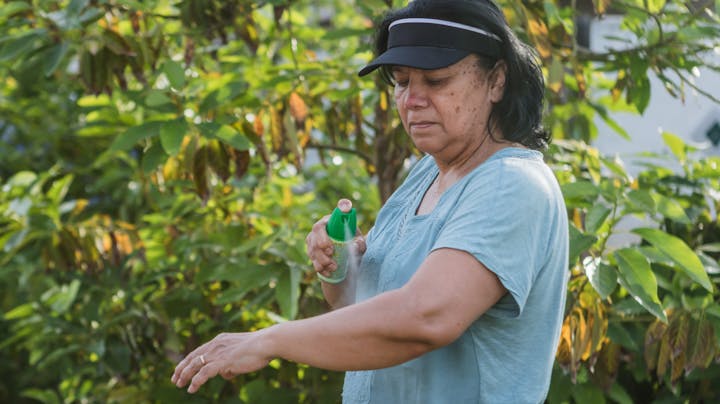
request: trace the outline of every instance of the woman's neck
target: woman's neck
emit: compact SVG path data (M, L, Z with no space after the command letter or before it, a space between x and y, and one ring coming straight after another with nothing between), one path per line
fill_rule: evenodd
M484 162L496 152L504 148L513 146L520 147L524 147L516 143L505 141L504 139L496 140L493 136L486 132L485 136L476 146L469 148L463 153L451 160L447 161L435 157L436 163L439 169L439 173L433 185L440 194Z

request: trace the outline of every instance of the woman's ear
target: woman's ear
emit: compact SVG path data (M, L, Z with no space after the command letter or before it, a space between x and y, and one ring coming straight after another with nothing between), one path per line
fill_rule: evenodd
M491 70L488 77L489 93L491 102L496 103L500 102L503 98L504 94L507 70L507 65L504 60L499 60Z

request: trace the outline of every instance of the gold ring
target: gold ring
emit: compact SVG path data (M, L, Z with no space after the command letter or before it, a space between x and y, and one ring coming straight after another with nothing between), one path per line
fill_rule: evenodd
M200 355L200 360L203 366L206 365L206 362L204 358L204 355Z

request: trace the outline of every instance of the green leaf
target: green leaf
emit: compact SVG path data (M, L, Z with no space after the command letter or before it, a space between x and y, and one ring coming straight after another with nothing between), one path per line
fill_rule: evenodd
M652 13L658 13L662 10L666 3L666 0L647 0L646 5L647 3L647 9Z
M640 114L643 114L649 103L651 95L651 89L649 80L646 72L647 64L645 61L638 63L638 66L633 66L632 70L637 70L638 74L633 77L635 81L634 86L628 88L628 94L629 98L628 103L634 104ZM634 59L633 64L636 62ZM641 68L643 72L640 72Z
M233 268L230 266L223 266L219 271L209 271L206 273L200 272L195 282L205 282L215 280L232 279L233 282L239 286L229 288L220 295L214 303L220 305L239 302L247 293L254 289L266 286L276 275L274 271L264 267L239 267Z
M587 232L592 234L596 233L599 229L604 223L612 211L613 210L600 203L594 205L589 209L585 218L585 227Z
M707 290L712 292L713 288L708 276L701 261L691 248L681 239L657 229L647 228L638 228L631 231L639 235L672 261L689 277Z
M145 105L152 107L157 107L171 103L172 99L167 96L164 91L156 90L151 90L145 99Z
M603 391L597 386L591 383L584 383L575 385L572 391L572 396L576 403L591 404L605 404L606 402Z
M241 285L250 286L251 288L260 287L268 284L277 274L272 271L262 266L250 265L244 258L238 261L234 257L231 262L224 262L210 268L202 270L196 275L195 281L201 283L216 281L226 281Z
M720 262L717 260L701 251L698 251L697 254L699 258L704 266L707 274L716 275L720 274Z
M46 77L51 76L55 71L62 61L68 49L68 42L60 42L49 48L46 54L44 61L44 73Z
M677 157L680 162L684 162L686 159L686 146L684 141L679 137L675 135L668 132L663 132L662 136L665 143L669 148L672 153Z
M590 104L600 116L606 124L618 134L622 137L627 140L631 140L631 137L625 129L619 124L608 114L607 109L603 106L590 103Z
M52 293L43 295L45 301L56 313L61 314L66 312L75 300L76 297L79 290L80 284L79 280L75 279L69 284L62 285L59 289L52 291Z
M622 386L618 383L613 383L610 388L607 394L609 398L610 398L615 402L619 404L633 404L633 399Z
M93 7L88 9L78 16L78 20L82 25L86 26L95 21L99 19L105 15L103 8L99 7Z
M278 281L277 287L275 289L276 293L275 296L280 306L281 311L284 316L289 319L293 319L297 316L298 308L299 288L301 275L299 270L290 268L283 272Z
M74 178L74 174L68 174L63 177L59 179L54 181L51 186L46 195L56 204L60 204L64 199Z
M79 14L81 10L85 8L88 4L89 0L71 0L67 6L66 12L70 15L75 16Z
M206 123L202 123L197 125L203 136L210 138L215 138L239 150L248 150L250 147L250 143L246 137L228 125L223 125L213 122Z
M654 192L651 195L656 205L658 212L667 218L685 224L692 224L692 221L688 217L683 207L675 200Z
M125 151L129 150L137 144L141 140L150 137L158 135L161 127L163 126L164 122L152 121L154 122L147 122L140 125L128 128L124 133L120 135L115 139L110 147L110 151Z
M609 322L607 331L607 335L610 340L630 350L635 352L639 352L640 348L635 339L628 329L624 325L617 322Z
M44 34L45 30L32 30L24 33L7 41L0 49L0 62L8 61L16 58L21 54L32 50L34 42Z
M649 191L643 190L633 190L627 193L627 197L633 206L641 210L650 214L654 214L656 212L655 207L655 202L652 196Z
M593 287L604 300L615 290L617 283L617 272L614 267L601 262L599 263L595 260L589 260L589 262L584 266L586 275L588 279Z
M597 237L592 235L588 235L581 232L572 222L569 226L570 245L569 254L570 264L573 265L582 253L587 250L597 241Z
M147 174L153 171L166 161L167 155L163 148L160 144L154 143L149 149L145 151L142 157L142 164L143 172Z
M35 367L40 371L47 369L48 367L52 368L53 364L64 357L70 356L74 353L81 350L86 347L79 344L73 344L52 351L46 356L42 358L37 358L39 359Z
M176 89L180 89L184 87L185 83L185 73L183 68L181 64L171 60L169 60L164 63L163 67L163 71L168 79L172 87Z
M31 10L32 6L28 2L22 1L13 1L7 3L0 7L0 20L18 13L25 11Z
M4 317L5 320L14 320L24 318L34 314L35 310L35 303L26 303L16 307L5 314Z
M31 388L22 391L22 396L28 398L38 401L44 404L60 404L61 400L60 399L55 391L51 389L47 389L43 390L36 388Z
M29 171L20 171L14 175L8 180L7 185L14 187L23 188L28 187L34 183L38 178L37 174L33 172Z
M178 118L176 120L165 122L160 129L160 137L161 143L166 153L172 156L176 155L180 150L184 137L188 131L188 124L184 118Z
M600 191L598 187L592 183L588 181L578 181L561 185L561 188L564 198L569 201L575 199L592 199L596 198Z
M612 159L608 157L601 156L600 159L605 167L607 168L615 174L624 179L628 178L628 175L624 167L622 162L616 154Z
M9 252L15 249L19 248L28 240L28 236L30 232L30 227L25 227L18 230L10 231L0 239L3 250L3 252ZM3 265L10 260L13 256L12 254L8 254L4 259L0 260L0 265Z
M637 250L632 248L626 248L615 251L614 255L618 263L619 275L620 282L634 298L638 303L651 313L666 323L667 319L657 294L657 281L648 261L646 257Z

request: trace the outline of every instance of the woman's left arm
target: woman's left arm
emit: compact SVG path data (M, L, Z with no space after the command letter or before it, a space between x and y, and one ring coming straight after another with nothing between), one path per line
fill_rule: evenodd
M450 343L460 336L474 321L500 299L506 292L498 278L473 256L466 252L446 248L433 251L406 285L399 289L387 292L368 300L315 317L281 323L256 332L246 333L224 333L196 349L178 364L171 380L180 388L191 382L188 392L194 392L210 378L219 375L227 379L263 368L271 359L280 358L331 370L362 370L389 367L409 360Z

